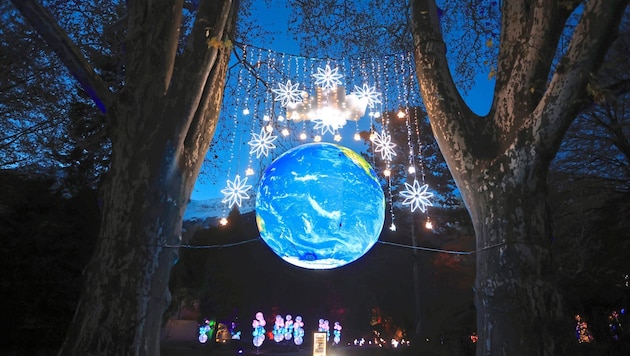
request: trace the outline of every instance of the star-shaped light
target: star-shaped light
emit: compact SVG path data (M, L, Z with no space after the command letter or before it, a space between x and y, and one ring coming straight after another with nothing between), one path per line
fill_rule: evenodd
M331 89L343 83L338 79L342 78L342 75L338 73L338 68L331 69L329 65L326 65L325 69L317 68L318 73L312 75L316 79L315 84L320 86L324 89Z
M255 153L257 158L260 158L261 155L268 156L269 150L277 147L273 143L277 138L277 136L272 135L270 131L262 127L260 134L252 133L252 139L248 143L251 147L249 153Z
M300 89L298 90L299 83L292 84L290 79L286 84L278 83L278 88L271 90L277 95L273 101L281 101L282 108L290 104L294 104L301 103L303 100Z
M427 206L434 206L429 199L433 196L433 193L427 191L429 185L425 184L421 186L415 178L413 185L411 185L405 182L406 189L400 193L405 199L402 203L404 205L411 205L411 210L413 213L416 209L420 209L424 213L426 210Z
M250 199L249 195L246 193L252 186L247 184L247 177L242 180L238 174L233 181L227 180L227 188L222 189L221 191L224 195L223 203L227 203L230 208L235 204L240 207L243 199Z
M375 147L375 152L380 152L383 160L391 161L392 157L397 155L393 148L397 146L391 140L391 136L383 133L382 135L375 131L371 137L373 143Z
M381 103L380 97L381 93L376 92L376 88L373 86L368 86L367 84L363 84L361 88L355 85L355 91L351 93L361 100L366 100L368 108L374 108L375 104Z

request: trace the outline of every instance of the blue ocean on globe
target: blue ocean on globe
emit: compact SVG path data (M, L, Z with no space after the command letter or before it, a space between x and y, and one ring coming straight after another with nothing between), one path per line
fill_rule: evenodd
M359 259L376 243L383 227L385 212L385 197L375 172L366 160L351 149L333 143L309 143L290 149L271 163L262 175L256 199L256 218L261 237L276 254L293 265L310 269L330 269L342 266Z

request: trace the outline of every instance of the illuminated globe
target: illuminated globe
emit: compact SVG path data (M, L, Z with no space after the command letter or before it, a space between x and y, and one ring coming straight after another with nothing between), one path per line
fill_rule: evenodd
M365 254L377 241L383 225L385 212L385 197L376 175L369 163L357 153L345 147L329 143L310 143L293 148L280 156L268 167L262 176L256 200L256 218L261 237L276 254L289 263L300 267L312 269L331 269L351 263Z

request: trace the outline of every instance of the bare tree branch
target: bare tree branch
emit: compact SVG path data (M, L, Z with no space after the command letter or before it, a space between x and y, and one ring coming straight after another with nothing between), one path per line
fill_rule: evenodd
M57 23L49 11L35 0L11 0L13 4L43 38L46 42L58 56L71 73L78 81L81 86L102 112L105 113L112 101L113 97L112 93L84 57L67 34Z

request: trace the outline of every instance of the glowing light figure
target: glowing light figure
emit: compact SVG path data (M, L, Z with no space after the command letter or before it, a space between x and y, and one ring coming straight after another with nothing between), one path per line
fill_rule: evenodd
M273 329L273 338L276 343L280 343L284 340L285 332L285 328L283 316L277 315L275 321Z
M252 133L252 139L248 143L251 147L249 153L255 153L257 158L260 158L261 155L268 156L269 150L276 148L275 144L272 143L277 139L277 136L272 135L270 131L264 128L260 130L260 134Z
M327 339L325 340L329 341L330 334L330 330L329 321L324 319L319 319L318 327L318 331L321 332L325 332L327 336Z
M339 343L341 339L341 333L342 327L339 321L334 323L333 332L333 341L335 345L339 344Z
M414 180L413 186L405 182L406 189L400 193L405 199L402 204L411 206L411 210L413 213L416 209L420 209L422 212L426 212L427 206L434 206L429 199L433 196L433 193L427 191L429 185L425 184L421 186L417 180Z
M215 323L215 321L206 319L203 324L199 326L199 334L198 341L201 343L205 343L211 338L214 331Z
M284 336L285 340L291 340L292 338L293 332L293 328L294 320L293 322L292 317L289 313L285 318L285 332Z
M342 75L338 73L338 68L331 69L329 65L326 65L325 69L318 68L316 74L313 74L313 77L316 79L315 84L320 86L324 89L331 89L343 83L338 79L342 79Z
M222 189L221 191L224 195L223 203L227 203L230 208L235 204L240 207L244 198L246 200L250 198L246 192L253 186L247 184L247 177L242 180L238 174L233 181L227 180L227 188Z
M253 321L252 326L254 329L252 333L253 337L252 341L254 346L258 348L262 345L265 339L265 335L266 331L265 328L266 322L264 316L262 312L257 312Z
M380 93L376 92L376 88L373 86L369 86L364 83L362 87L355 86L355 91L351 93L356 96L359 100L363 100L367 103L367 107L374 108L376 104L381 103L380 97Z
M391 161L393 156L397 155L393 148L397 146L391 140L391 136L384 133L380 135L378 132L374 132L371 138L374 145L374 151L378 153L380 152L383 160Z
M302 92L298 89L299 83L292 84L290 79L285 85L278 83L278 88L271 90L277 95L273 101L280 101L282 107L286 107L289 105L300 103L303 101Z
M304 324L302 320L302 317L298 315L298 317L297 315L293 324L293 338L295 345L300 346L303 342L303 338L305 333L304 330Z

